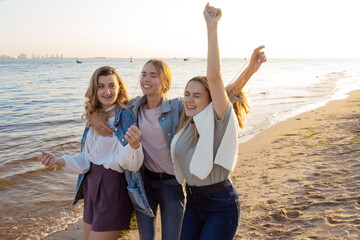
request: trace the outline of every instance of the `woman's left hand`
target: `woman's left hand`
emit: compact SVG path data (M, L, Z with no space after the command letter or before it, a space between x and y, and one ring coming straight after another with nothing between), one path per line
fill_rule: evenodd
M131 147L131 148L136 149L140 147L140 143L141 133L140 131L134 123L133 125L129 127L125 135L125 138Z
M253 74L258 71L258 70L262 64L263 63L267 61L267 58L264 52L262 50L266 47L262 45L254 49L254 50L250 60L249 66L248 67L251 73L252 74Z

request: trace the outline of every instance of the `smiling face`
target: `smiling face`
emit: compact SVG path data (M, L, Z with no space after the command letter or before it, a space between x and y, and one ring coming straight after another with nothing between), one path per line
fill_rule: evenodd
M159 74L155 67L152 63L147 63L144 67L141 74L140 83L143 94L147 95L148 96L162 96L163 94L163 87L161 79Z
M188 83L186 88L183 102L183 106L185 111L185 115L188 117L192 117L199 113L204 109L208 106L207 105L211 102L211 100L209 92L202 83L196 80L193 80Z
M98 82L97 97L98 100L101 104L104 109L106 109L110 107L115 104L116 101L119 93L119 89L120 87L117 79L115 75L113 74L109 74L111 75L104 76L100 75L98 78Z

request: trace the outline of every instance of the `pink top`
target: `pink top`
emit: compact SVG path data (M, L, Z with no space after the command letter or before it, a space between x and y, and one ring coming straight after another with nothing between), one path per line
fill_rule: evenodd
M140 109L138 118L139 128L141 132L141 143L143 147L145 160L145 167L154 172L161 172L173 175L175 175L173 165L169 148L167 145L165 137L162 129L159 123L159 118L161 114L161 106L151 109L147 109L145 104L140 106L139 110Z

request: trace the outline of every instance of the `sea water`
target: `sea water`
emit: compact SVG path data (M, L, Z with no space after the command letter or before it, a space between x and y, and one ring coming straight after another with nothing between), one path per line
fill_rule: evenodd
M84 111L84 95L93 72L100 66L107 65L115 67L125 82L130 96L140 95L139 78L142 67L148 59L133 59L132 63L127 59L94 59L82 59L83 64L77 64L75 59L44 59L0 61L0 231L0 239L42 239L51 233L65 229L68 225L76 222L82 215L82 203L72 206L77 176L54 168L48 169L41 165L37 158L41 152L52 152L59 156L66 154L75 154L79 152L81 138L84 127L81 117ZM360 59L269 59L251 79L245 87L252 110L247 120L246 126L239 135L240 142L246 141L253 136L278 122L326 104L330 100L344 98L349 91L360 89ZM206 59L192 59L188 61L174 58L165 60L172 69L173 76L172 85L168 97L182 96L186 82L194 76L206 74ZM226 85L248 65L248 59L222 59L222 73Z

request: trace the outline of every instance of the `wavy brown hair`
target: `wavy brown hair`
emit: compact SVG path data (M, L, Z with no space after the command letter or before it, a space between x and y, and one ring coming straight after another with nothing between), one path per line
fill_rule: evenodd
M250 107L245 93L242 89L240 94L241 98L241 101L239 101L233 104L233 108L238 121L239 127L244 129L245 125L246 115L250 113ZM184 94L185 96L185 92L190 82L195 81L201 83L204 87L208 93L210 97L211 102L212 101L209 87L207 77L205 76L197 76L189 80L185 87ZM185 108L183 105L183 107L179 121L179 122L176 128L176 133L190 122L192 121L192 117L190 117L186 116L185 112ZM197 141L198 136L198 132L195 128L195 131L192 142L192 146L194 146Z
M122 79L118 73L115 69L109 66L104 66L97 69L93 74L89 83L89 86L85 94L85 112L82 116L82 120L85 122L88 127L91 127L91 122L90 117L92 113L97 112L101 116L105 118L105 111L102 106L97 97L98 87L98 82L99 76L103 76L114 75L117 80L119 85L119 89L118 96L116 100L116 104L120 107L125 108L129 107L125 104L128 102L129 98L125 85Z

